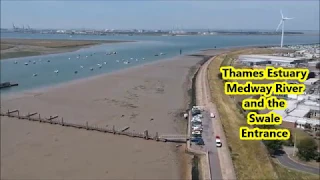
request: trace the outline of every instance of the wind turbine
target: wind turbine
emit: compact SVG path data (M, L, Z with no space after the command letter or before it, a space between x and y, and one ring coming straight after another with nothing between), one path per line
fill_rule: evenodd
M287 20L294 19L292 18L284 17L282 11L283 10L280 10L281 18L280 22L276 30L277 32L279 28L282 24L282 28L281 41L281 49L283 47L283 43L284 33L284 22Z

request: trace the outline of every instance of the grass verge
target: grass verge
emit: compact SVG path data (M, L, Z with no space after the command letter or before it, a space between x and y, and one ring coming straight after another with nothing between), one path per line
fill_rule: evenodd
M239 128L243 126L249 127L247 126L246 119L237 107L235 100L224 94L224 82L218 78L219 70L220 66L229 66L233 64L233 60L238 56L242 54L264 54L275 53L275 51L270 49L252 48L254 49L245 49L233 51L226 54L217 56L210 64L208 70L208 77L212 99L217 106L223 128L225 132L228 144L236 173L237 179L241 180L250 179L282 179L290 176L287 171L280 169L274 165L265 148L261 141L242 141L239 137Z

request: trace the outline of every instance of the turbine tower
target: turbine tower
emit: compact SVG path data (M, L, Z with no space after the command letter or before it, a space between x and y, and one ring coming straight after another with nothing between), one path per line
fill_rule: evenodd
M283 47L283 43L284 33L284 22L287 20L294 19L292 18L284 17L282 11L283 10L280 10L281 18L280 22L276 30L277 32L279 28L282 24L282 28L281 41L281 49Z

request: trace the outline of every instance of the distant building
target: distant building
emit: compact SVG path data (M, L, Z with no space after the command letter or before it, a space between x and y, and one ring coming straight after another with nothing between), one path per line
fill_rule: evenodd
M266 55L242 55L240 56L239 57L239 62L240 60L243 64L252 65L250 66L257 65L266 65L268 64L278 66L283 66L292 67L296 64L302 63L306 62L306 60L302 58L294 57L285 57Z

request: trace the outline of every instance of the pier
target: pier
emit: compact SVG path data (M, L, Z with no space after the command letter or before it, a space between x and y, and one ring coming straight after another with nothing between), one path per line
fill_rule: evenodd
M18 83L17 83L3 82L5 83L0 83L0 89L5 88L13 87L14 86L18 86Z
M6 113L0 112L0 116L4 116L12 118L16 118L22 120L33 121L41 123L45 123L67 127L86 130L99 132L102 133L107 133L117 135L122 135L135 138L139 138L147 140L153 140L159 142L185 143L187 142L188 137L185 136L173 138L173 137L169 138L165 138L165 136L159 136L157 131L155 135L150 134L148 130L146 130L142 133L133 132L129 131L129 126L124 127L118 130L117 131L114 125L112 128L103 127L105 128L90 125L87 121L85 125L79 124L70 123L66 121L65 121L62 116L59 120L58 115L52 116L48 118L42 118L40 114L36 112L30 113L26 115L21 115L18 110L14 109L16 110L9 110L8 109Z

